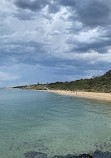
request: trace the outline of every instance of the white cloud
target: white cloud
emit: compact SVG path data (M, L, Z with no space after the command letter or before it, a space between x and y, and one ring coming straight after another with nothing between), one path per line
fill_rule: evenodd
M80 43L86 43L87 44L95 42L99 42L99 40L106 40L110 39L105 37L106 31L106 30L101 29L103 28L98 27L97 28L91 29L87 30L89 29L81 31L80 30L79 34L71 35L73 37L71 38L73 42L76 41Z
M0 81L8 81L20 79L20 76L19 76L12 74L4 72L0 72Z

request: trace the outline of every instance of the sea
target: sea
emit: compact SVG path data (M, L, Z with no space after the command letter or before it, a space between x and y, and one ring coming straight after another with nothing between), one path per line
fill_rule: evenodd
M54 93L28 90L8 89L0 89L0 158L36 158L39 152L39 158L44 158L46 157L51 158L57 155L65 156L69 154L72 155L79 155L84 153L91 154L98 150L104 152L108 151L111 152L111 102L89 99L78 97L61 95ZM42 152L44 155L40 156Z

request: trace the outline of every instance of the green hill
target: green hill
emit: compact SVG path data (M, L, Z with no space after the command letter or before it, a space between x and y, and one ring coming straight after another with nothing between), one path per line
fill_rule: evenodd
M77 90L82 91L98 92L104 92L108 93L111 92L111 70L109 70L109 71L104 74L105 75L93 77L90 79L84 79L68 82L69 81L65 82L58 82L47 84L39 84L27 86L20 87L16 87L16 88L29 89L35 89L39 90L43 89L43 90L47 88L50 89L68 90L77 91Z

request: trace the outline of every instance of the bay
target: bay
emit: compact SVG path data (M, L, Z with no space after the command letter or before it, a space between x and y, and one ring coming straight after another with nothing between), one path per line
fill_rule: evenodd
M0 158L25 158L24 154L30 151L41 152L46 153L49 158L53 157L55 155L63 155L72 154L77 155L85 153L92 153L97 150L106 151L111 151L111 103L109 102L95 100L91 99L87 99L61 95L52 93L27 90L5 89L0 89Z

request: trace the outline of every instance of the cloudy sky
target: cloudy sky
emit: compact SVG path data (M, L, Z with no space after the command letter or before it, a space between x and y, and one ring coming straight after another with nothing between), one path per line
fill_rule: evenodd
M82 78L89 78L96 75L101 75L105 72L111 69L111 0L0 0L0 87L7 86L11 86L29 84L38 83L36 82L44 83L58 81L70 81Z

